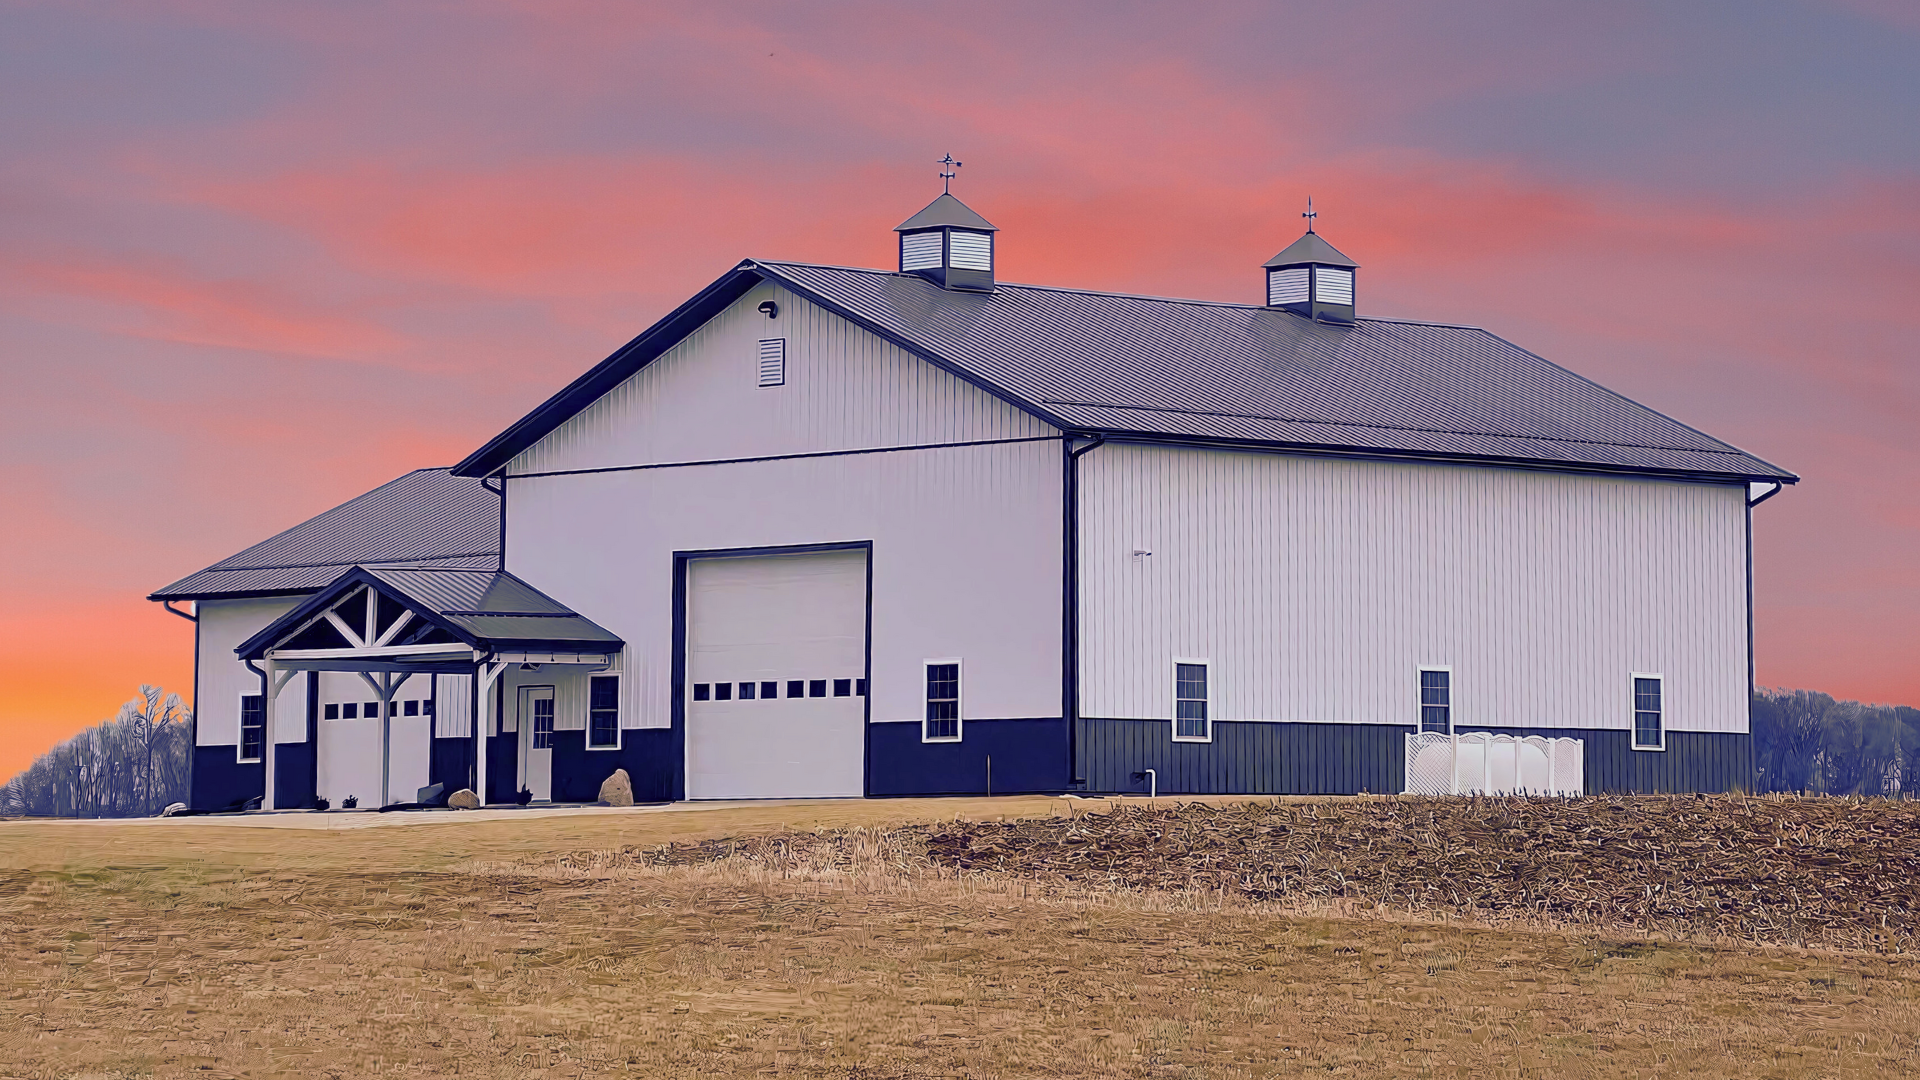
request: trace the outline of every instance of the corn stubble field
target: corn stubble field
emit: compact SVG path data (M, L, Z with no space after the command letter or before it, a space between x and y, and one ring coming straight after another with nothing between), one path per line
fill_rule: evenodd
M1151 1077L1388 1076L1888 1076L1920 1069L1920 962L1914 955L1920 815L1910 803L1715 797L1557 800L1301 800L1179 805L1024 799L825 803L324 831L219 826L205 822L81 823L0 822L0 1077L437 1076Z

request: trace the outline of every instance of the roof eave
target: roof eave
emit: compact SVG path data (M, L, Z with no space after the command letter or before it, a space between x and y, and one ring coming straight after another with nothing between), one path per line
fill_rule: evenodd
M1223 449L1235 448L1305 456L1508 468L1592 475L1624 476L1719 484L1762 483L1795 484L1801 478L1783 470L1776 473L1717 472L1512 456L1463 454L1419 450L1220 437L1073 425L1069 433L1075 437L1100 438L1109 441ZM1750 458L1758 464L1771 465L1757 458Z
M147 601L162 603L166 602L255 599L312 595L317 589L273 589L200 592L196 591L174 592L164 589L146 596Z

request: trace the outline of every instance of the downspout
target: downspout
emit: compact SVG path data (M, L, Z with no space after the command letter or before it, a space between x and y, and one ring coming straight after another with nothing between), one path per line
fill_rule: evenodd
M481 486L497 494L500 502L498 541L498 569L504 572L506 568L507 510L507 498L504 473L481 478ZM499 478L500 486L496 488L490 485L487 480Z
M170 606L172 601L161 601L166 611L194 623L194 672L191 692L193 705L188 724L188 744L186 758L186 803L190 810L194 807L195 799L194 782L197 753L198 693L200 678L200 621L195 600L196 611L190 614Z
M1073 446L1074 435L1063 436L1063 628L1062 674L1063 678L1063 711L1068 728L1069 778L1071 785L1085 785L1080 749L1080 725L1078 683L1079 627L1078 622L1078 500L1077 465L1080 458L1105 443L1104 435L1095 435L1090 442L1078 449Z
M1746 602L1748 685L1746 699L1748 747L1747 786L1752 788L1757 780L1757 770L1753 744L1753 703L1756 687L1756 672L1754 638L1754 562L1753 539L1753 508L1778 494L1785 486L1776 480L1770 489L1756 499L1752 495L1752 488L1748 487L1745 501L1746 551Z

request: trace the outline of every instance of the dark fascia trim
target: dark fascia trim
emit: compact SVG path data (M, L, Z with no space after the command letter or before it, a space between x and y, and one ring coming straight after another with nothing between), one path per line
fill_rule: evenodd
M1658 469L1536 459L1414 451L1385 448L1346 447L1140 432L1090 430L1077 433L1089 438L1097 434L1112 442L1148 445L1181 446L1203 449L1226 449L1310 457L1426 464L1441 464L1560 473L1744 486L1748 482L1797 483L1798 478Z
M1597 446L1721 455L1732 458L1758 459L1734 449L1706 450L1651 444L1568 437L1397 425L1351 421L1315 419L1305 417L1172 407L1128 405L1046 399L1048 404L1126 412L1246 420L1420 434L1495 438L1574 445Z
M677 550L672 553L672 558L679 560L686 559L745 557L773 555L793 555L840 551L859 550L867 552L870 560L873 547L872 539L808 544Z
M799 283L767 265L747 259L452 468L453 476L484 477L498 472L517 455L641 369L763 281L771 282L845 319L984 392L1057 427L1068 427L1064 420L1035 403L1024 400Z
M636 372L749 291L761 279L750 259L735 267L603 360L452 468L453 476L478 478L494 474L517 455Z
M622 639L597 640L543 638L486 638L483 647L494 653L505 651L593 653L618 653L627 645Z
M156 602L181 601L232 600L304 596L310 595L317 590L311 588L295 589L270 589L193 593L158 593L150 595L145 599Z
M486 644L470 632L443 618L393 585L379 578L365 568L356 565L288 613L270 623L235 649L236 654L246 661L262 659L266 650L294 632L310 619L320 614L349 589L363 584L385 593L405 606L414 613L472 648L484 648Z

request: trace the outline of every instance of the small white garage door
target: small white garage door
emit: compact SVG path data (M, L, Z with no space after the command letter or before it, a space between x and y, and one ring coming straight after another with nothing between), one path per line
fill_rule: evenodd
M831 797L864 795L864 753L867 573L863 550L792 555L695 559L688 566L686 675L687 793L691 799Z

